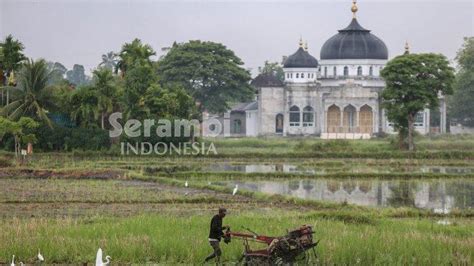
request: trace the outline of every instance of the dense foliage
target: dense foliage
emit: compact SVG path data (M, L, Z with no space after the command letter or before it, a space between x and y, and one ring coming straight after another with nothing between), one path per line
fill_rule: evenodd
M250 75L248 71L242 68L243 63L232 51L220 44L209 42L193 41L182 44L175 44L156 62L152 57L157 54L150 45L142 43L138 38L124 44L119 52L109 52L103 55L101 61L89 78L83 65L76 64L69 70L59 62L48 62L43 59L26 59L23 53L24 45L9 35L0 45L1 102L0 115L4 122L15 123L23 118L28 118L38 124L39 128L35 127L37 139L36 147L44 151L86 149L98 150L109 148L114 140L109 138L108 131L112 127L107 120L112 113L119 112L123 114L121 122L131 119L143 120L148 119L200 119L199 110L224 111L228 107L228 103L248 99L253 96L253 91L249 85ZM158 141L175 142L188 141L194 135L182 138L160 138L156 136L135 138L134 141ZM1 146L8 149L13 148L13 134L4 134ZM192 76L193 82L187 79Z
M469 38L465 38L465 42L463 47L457 54L458 72L455 84L455 92L450 102L450 106L451 116L458 122L466 126L474 127L474 55L474 36Z
M414 143L413 139L415 116L426 108L435 109L439 104L439 95L448 95L452 93L452 85L454 81L454 72L448 61L443 55L431 54L407 54L397 57L388 62L388 63L381 73L386 82L386 87L382 93L383 105L385 109L389 120L394 124L394 128L399 131L401 141L406 134L408 139L408 150L414 150Z
M282 65L277 62L273 62L265 61L263 67L259 67L259 69L258 69L260 74L271 74L273 75L281 81L283 82L285 80L284 73Z
M236 56L233 51L229 50L222 44L210 42L192 41L182 44L175 44L170 50L163 60L159 61L158 71L160 72L161 84L176 84L185 88L190 95L199 103L200 110L206 110L210 112L223 112L229 109L229 102L237 102L251 99L254 95L254 91L249 84L251 77L250 72L242 68L243 63L241 59Z

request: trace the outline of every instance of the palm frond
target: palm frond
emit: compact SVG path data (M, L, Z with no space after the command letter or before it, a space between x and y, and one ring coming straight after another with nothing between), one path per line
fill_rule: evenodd
M37 109L37 113L40 119L48 125L48 127L52 129L53 127L52 123L48 116L47 117L46 113L42 107L35 101L34 104L35 105Z
M22 102L19 100L12 102L5 106L0 109L0 116L2 116L6 117L10 114L12 113L22 105Z

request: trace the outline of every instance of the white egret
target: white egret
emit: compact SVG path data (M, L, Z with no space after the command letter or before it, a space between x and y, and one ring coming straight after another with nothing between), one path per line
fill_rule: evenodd
M96 266L105 266L110 264L110 260L111 258L112 257L108 256L105 257L106 261L104 263L102 260L103 253L101 248L99 248L97 252L96 259Z
M15 255L13 255L11 264L9 265L14 266L15 266Z
M38 249L38 253L37 258L39 262L44 262L44 258L42 254L40 253L40 249Z
M233 188L233 192L232 195L236 195L236 194L238 190L238 184L236 184L234 190Z
M189 185L188 181L185 181L185 188L188 188L189 186ZM184 195L187 196L189 193L190 192L186 190Z

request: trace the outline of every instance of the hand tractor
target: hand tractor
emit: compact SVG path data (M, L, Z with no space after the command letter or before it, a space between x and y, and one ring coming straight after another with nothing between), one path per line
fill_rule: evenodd
M240 260L241 265L291 265L296 262L302 262L302 264L309 264L309 257L306 252L312 250L316 260L317 256L314 248L318 245L319 241L315 242L313 240L313 233L312 226L304 225L297 229L290 231L284 236L276 237L260 235L247 228L244 228L251 233L233 232L228 228L224 235L224 242L229 243L233 237L235 238L243 240L244 248L243 256ZM250 249L249 241L265 244L266 248L255 250Z

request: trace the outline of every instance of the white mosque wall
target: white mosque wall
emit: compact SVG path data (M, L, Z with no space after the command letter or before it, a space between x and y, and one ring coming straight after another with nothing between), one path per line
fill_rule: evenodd
M318 68L284 68L285 78L285 82L290 83L306 83L313 82L317 80L318 72Z
M318 116L321 112L321 97L317 90L319 88L316 84L312 85L306 84L302 85L298 84L287 84L286 89L286 99L281 99L286 105L287 103L284 122L285 127L284 131L284 135L314 135L320 131L320 122ZM290 122L290 109L293 107L298 107L299 111L299 123ZM308 122L303 121L304 111L305 107L311 107L312 109L313 120Z
M280 114L284 115L284 120L286 115L285 100L285 89L282 87L265 87L259 89L258 101L258 113L257 126L259 135L276 135L276 116Z
M251 136L249 137L257 136L258 134L258 110L250 110L246 111L246 136Z
M321 78L327 78L342 77L347 76L343 73L346 66L348 69L348 77L358 77L358 68L361 67L362 69L362 77L373 77L375 78L380 77L380 72L383 68L387 62L387 60L365 59L338 59L336 60L320 60L321 71L320 72ZM334 75L334 66L336 69L336 75ZM372 67L372 74L369 72Z
M380 88L384 88L386 84L384 80L379 78L368 79L360 78L362 79L347 78L343 78L341 77L336 79L330 78L326 79L322 78L317 81L320 82L322 87L338 87L343 85L349 82L356 84L358 84L364 87Z

